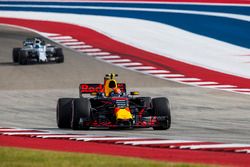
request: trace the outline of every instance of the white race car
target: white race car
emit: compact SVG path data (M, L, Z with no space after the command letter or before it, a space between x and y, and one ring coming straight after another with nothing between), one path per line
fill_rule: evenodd
M23 48L13 48L13 52L12 53L13 61L14 63L18 63L22 65L24 65L32 63L43 63L52 62L63 63L64 61L64 57L62 49L55 46L53 46L49 44L45 44L45 41L38 37L33 37L35 38L27 38L23 43Z

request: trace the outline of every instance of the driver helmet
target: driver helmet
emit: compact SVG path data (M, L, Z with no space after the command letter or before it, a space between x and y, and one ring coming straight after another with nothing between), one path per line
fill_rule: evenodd
M37 38L36 37L35 42L36 44L40 44L41 42L41 40Z
M121 94L121 90L118 88L114 88L114 92L115 94L119 94L120 95Z
M111 91L110 96L121 96L122 94L120 89L118 88L113 88L112 93Z
M34 47L36 48L40 48L41 47L41 43L42 41L41 40L36 38L34 42Z

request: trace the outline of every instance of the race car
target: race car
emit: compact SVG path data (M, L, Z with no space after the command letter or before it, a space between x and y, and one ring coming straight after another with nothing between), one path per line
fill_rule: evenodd
M45 41L43 40L39 37L36 37L32 38L28 38L24 41L23 42L23 48L13 48L12 56L13 62L14 63L18 63L22 65L24 65L34 63L41 63L52 62L63 63L64 61L64 57L62 49L55 46L53 46L49 44L45 44Z
M134 97L140 93L136 92L131 92L127 95L125 83L117 83L116 78L117 74L112 73L106 75L104 78L104 84L80 84L79 89L79 98L59 98L57 104L57 123L58 127L63 129L67 128L75 130L87 130L91 127L127 128L147 128L151 127L155 130L166 130L170 128L171 124L171 117L169 100L165 97L159 97L155 98L147 97ZM91 95L94 97L85 97L86 93Z

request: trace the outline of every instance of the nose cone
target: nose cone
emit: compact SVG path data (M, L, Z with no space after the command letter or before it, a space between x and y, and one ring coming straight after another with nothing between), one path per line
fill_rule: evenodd
M117 108L115 110L116 120L128 120L132 119L132 115L129 109L130 108L123 108L125 109Z

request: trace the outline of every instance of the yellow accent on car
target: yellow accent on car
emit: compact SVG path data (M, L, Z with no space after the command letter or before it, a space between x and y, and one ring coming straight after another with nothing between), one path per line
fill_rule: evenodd
M113 79L109 79L105 81L104 86L104 92L105 96L109 96L110 94L113 90L113 89L117 88L117 81Z
M116 119L119 120L117 119L123 120L127 120L132 119L132 114L130 113L131 112L126 109L119 109L116 113Z
M135 91L131 92L130 91L130 95L139 95L139 92Z
M104 78L104 93L106 97L108 97L112 91L118 87L117 84L117 82L115 78L116 76L117 78L118 74L112 73L108 74L107 73L105 77Z

